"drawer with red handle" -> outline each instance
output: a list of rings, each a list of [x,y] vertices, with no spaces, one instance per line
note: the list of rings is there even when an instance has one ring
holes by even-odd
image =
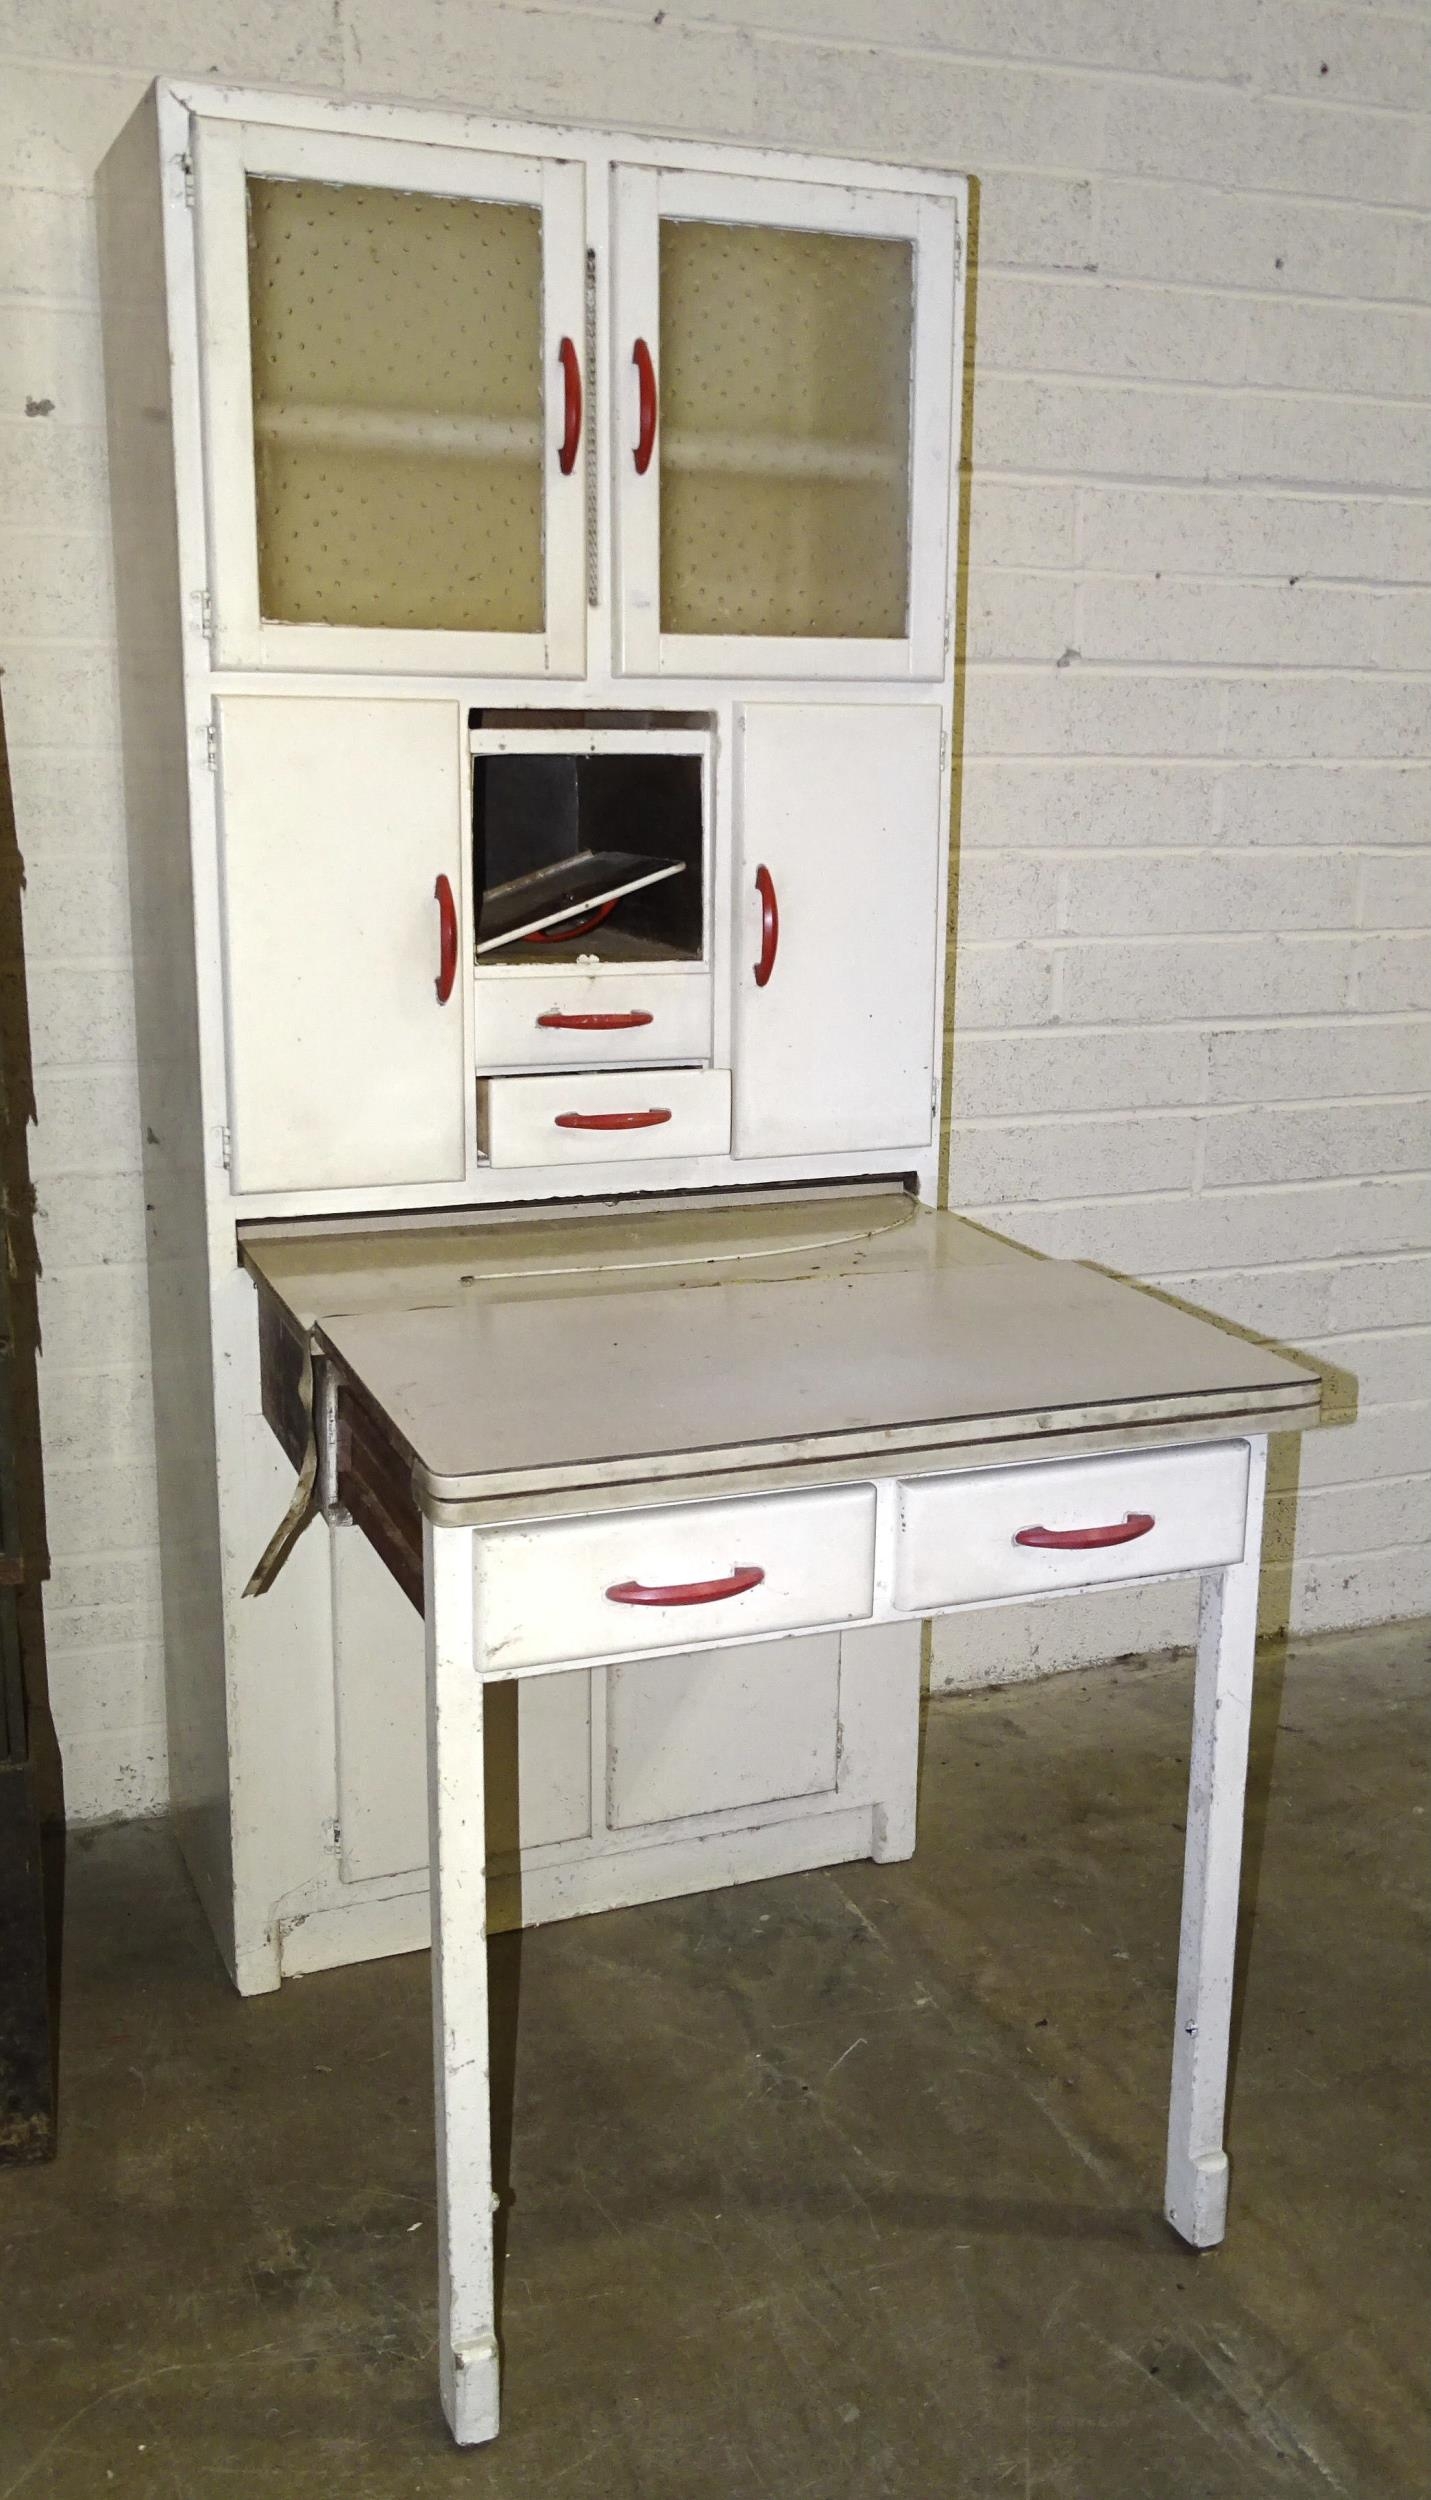
[[[923,1613],[948,1606],[1219,1567],[1241,1560],[1244,1548],[1248,1445],[1237,1442],[1165,1451],[1153,1450],[906,1480],[899,1485],[892,1597],[900,1612]]]
[[[495,1531],[477,1539],[477,1605],[484,1661],[497,1672],[660,1650],[682,1651],[722,1641],[869,1619],[873,1600],[875,1493],[871,1484],[625,1512]]]
[[[730,1143],[730,1076],[724,1069],[641,1069],[481,1080],[478,1086],[479,1143],[493,1168],[610,1164],[728,1154]]]
[[[710,1061],[712,1028],[711,983],[706,971],[653,972],[640,968],[629,974],[609,968],[589,973],[563,967],[544,973],[522,971],[501,973],[479,970],[475,985],[476,1063],[479,1071],[579,1069]]]

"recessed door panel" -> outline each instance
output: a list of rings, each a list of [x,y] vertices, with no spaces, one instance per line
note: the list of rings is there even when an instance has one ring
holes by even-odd
[[[840,1637],[821,1635],[614,1667],[607,1678],[608,1818],[619,1829],[833,1792],[838,1776]]]

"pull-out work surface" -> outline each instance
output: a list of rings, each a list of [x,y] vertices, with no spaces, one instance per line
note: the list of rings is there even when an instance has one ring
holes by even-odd
[[[486,2039],[484,1685],[628,1658],[662,1660],[690,1647],[913,1622],[932,1613],[1184,1573],[1203,1587],[1165,2209],[1178,2232],[1201,2247],[1223,2236],[1228,2188],[1222,2128],[1267,1433],[1315,1421],[1321,1385],[1312,1371],[1147,1292],[1077,1265],[1043,1260],[893,1192],[468,1225],[273,1230],[244,1244],[260,1296],[266,1412],[302,1472],[288,1536],[317,1508],[360,1526],[425,1615],[428,1667],[444,2406],[459,2441],[490,2439],[498,2421]]]

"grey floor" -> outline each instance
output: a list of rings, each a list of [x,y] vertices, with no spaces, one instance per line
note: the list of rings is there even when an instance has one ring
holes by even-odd
[[[505,2428],[496,2448],[458,2456],[435,2410],[427,1963],[421,1956],[310,1979],[245,2004],[227,1990],[163,1829],[108,1830],[70,1845],[60,2161],[48,2170],[0,2174],[0,2500],[137,2495],[548,2496],[633,2500],[952,2500],[1202,2500],[1341,2493],[1409,2500],[1431,2488],[1426,2395],[1428,2145],[1424,2097],[1427,1637],[1405,1628],[1307,1643],[1267,1659],[1259,1677],[1228,2244],[1196,2258],[1157,2219],[1190,1677],[1166,1662],[935,1704],[929,1719],[918,1857],[906,1867],[864,1865],[539,1931],[495,1947],[499,2052],[512,2107],[503,2128]]]

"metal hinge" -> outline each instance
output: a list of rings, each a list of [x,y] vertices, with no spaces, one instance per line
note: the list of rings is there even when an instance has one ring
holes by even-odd
[[[962,224],[959,220],[956,211],[956,219],[953,250],[954,276],[956,285],[962,274],[964,245]]]
[[[222,1125],[219,1130],[219,1138],[222,1166],[225,1171],[231,1170],[231,1131],[228,1125]]]
[[[205,728],[205,760],[208,771],[216,772],[218,765],[218,734],[216,722],[210,721]]]
[[[199,593],[200,627],[206,638],[212,635],[213,616],[211,591],[205,586]]]
[[[187,207],[192,208],[195,201],[195,183],[193,159],[187,151],[174,160],[179,179],[175,194]]]
[[[940,741],[940,755],[939,760],[941,773],[947,764],[949,749],[949,739],[947,730],[941,730]]]

